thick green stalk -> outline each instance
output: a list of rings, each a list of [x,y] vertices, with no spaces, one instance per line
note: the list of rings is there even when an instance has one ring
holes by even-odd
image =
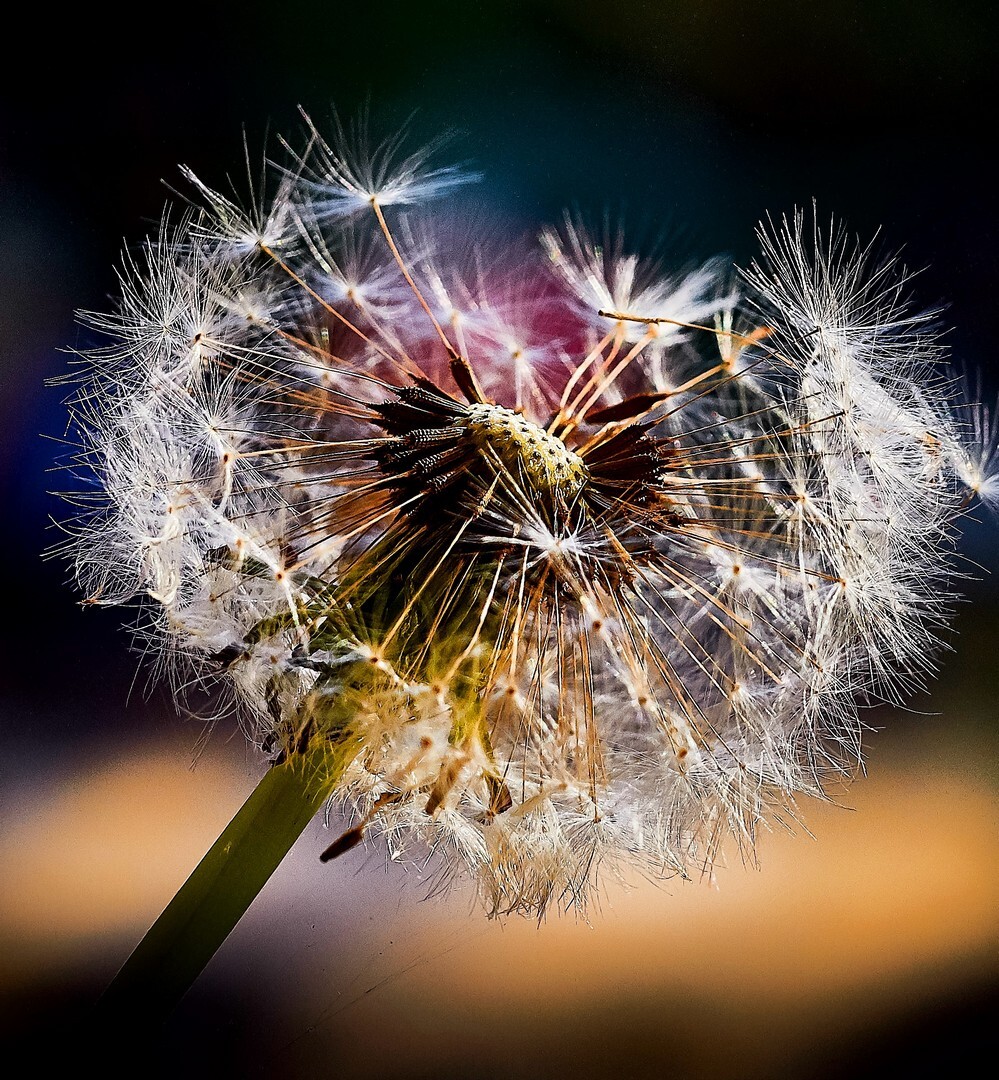
[[[97,1004],[97,1015],[109,1023],[123,1021],[149,1028],[163,1023],[236,924],[327,797],[335,780],[327,755],[317,752],[291,755],[283,764],[271,768],[124,964]]]

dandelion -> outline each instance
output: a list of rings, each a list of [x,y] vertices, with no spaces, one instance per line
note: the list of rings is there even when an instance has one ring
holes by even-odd
[[[862,706],[903,700],[926,681],[949,607],[955,523],[975,495],[994,502],[996,453],[993,419],[964,403],[928,316],[910,306],[905,272],[832,224],[825,230],[798,214],[761,230],[762,256],[734,283],[721,260],[669,275],[616,242],[600,245],[574,220],[533,244],[491,250],[464,239],[441,200],[470,177],[394,140],[370,150],[325,141],[310,124],[307,147],[253,192],[249,210],[189,173],[193,203],[126,266],[117,313],[85,317],[111,341],[91,354],[73,409],[84,464],[98,482],[69,539],[81,585],[94,603],[141,601],[145,638],[179,688],[206,683],[227,692],[250,737],[297,793],[275,780],[254,805],[285,816],[285,835],[249,887],[243,908],[320,804],[330,799],[354,818],[323,858],[380,835],[391,858],[435,856],[442,883],[469,872],[489,913],[543,914],[551,905],[584,907],[602,872],[634,866],[657,878],[708,873],[727,839],[749,859],[761,826],[797,817],[800,796],[824,797],[861,763]],[[253,843],[253,814],[231,825]]]

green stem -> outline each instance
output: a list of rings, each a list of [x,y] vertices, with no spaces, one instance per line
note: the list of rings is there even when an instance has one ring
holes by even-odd
[[[97,1004],[96,1014],[107,1021],[126,1020],[150,1026],[162,1024],[213,956],[325,800],[335,780],[329,769],[329,759],[321,753],[291,755],[283,764],[271,768],[121,968]]]

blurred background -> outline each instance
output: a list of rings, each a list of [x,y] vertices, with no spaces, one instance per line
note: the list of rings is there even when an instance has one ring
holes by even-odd
[[[865,2],[565,0],[243,4],[145,5],[113,18],[90,8],[22,12],[27,29],[8,38],[0,85],[0,475],[2,596],[0,814],[0,1036],[36,1048],[84,1011],[253,787],[263,766],[224,720],[199,754],[203,722],[178,714],[129,649],[128,613],[79,608],[65,563],[41,556],[58,538],[58,458],[66,389],[46,386],[90,340],[74,323],[74,309],[109,309],[121,248],[136,246],[156,220],[181,162],[218,187],[243,172],[243,130],[257,147],[268,132],[297,132],[299,103],[319,120],[334,106],[347,119],[368,103],[377,127],[390,132],[409,116],[417,139],[454,130],[451,154],[485,174],[475,193],[503,228],[534,230],[572,206],[598,220],[606,210],[680,265],[724,251],[741,264],[753,257],[756,220],[810,203],[904,254],[923,304],[944,303],[954,357],[984,374],[984,394],[996,398],[995,315],[999,284],[999,222],[993,165],[997,17],[991,5],[931,0]],[[969,519],[964,544],[972,573],[935,689],[907,711],[872,715],[868,773],[838,806],[803,806],[808,831],[763,837],[759,870],[733,859],[714,885],[606,884],[603,902],[587,919],[553,915],[543,924],[487,921],[461,890],[429,900],[419,872],[385,867],[379,850],[320,866],[317,856],[331,835],[314,821],[174,1016],[146,1069],[212,1075],[417,1077],[826,1077],[955,1071],[995,1043],[999,885],[996,703],[999,699],[996,529]]]

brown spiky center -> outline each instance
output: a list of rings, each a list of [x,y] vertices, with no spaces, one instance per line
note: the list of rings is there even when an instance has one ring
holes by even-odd
[[[373,407],[379,425],[391,436],[379,445],[374,454],[389,486],[404,494],[409,503],[407,517],[443,513],[448,516],[461,508],[482,510],[493,492],[500,499],[525,497],[552,523],[580,504],[592,471],[582,457],[561,440],[513,409],[483,401],[467,404],[455,401],[424,378],[398,389],[392,398]],[[447,491],[444,503],[437,499]]]

